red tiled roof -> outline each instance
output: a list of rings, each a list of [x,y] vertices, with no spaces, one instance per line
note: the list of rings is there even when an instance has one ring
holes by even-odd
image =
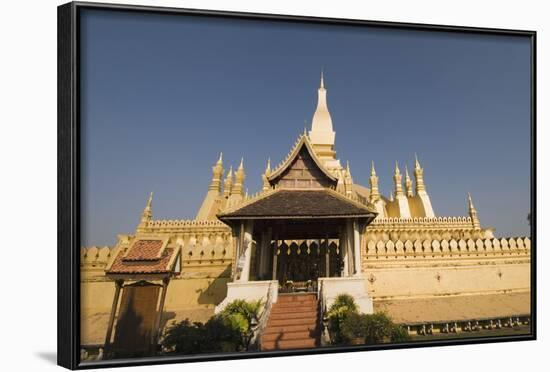
[[[152,260],[151,259],[145,260],[128,260],[124,258],[124,252],[119,252],[107,274],[157,274],[168,273],[172,270],[168,266],[174,252],[174,249],[170,248],[166,248],[162,254],[161,258]]]
[[[161,249],[163,245],[163,240],[137,240],[131,247],[128,253],[124,259],[124,261],[129,261],[158,260]]]

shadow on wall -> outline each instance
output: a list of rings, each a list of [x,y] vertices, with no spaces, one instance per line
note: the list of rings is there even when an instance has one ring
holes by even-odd
[[[198,299],[198,305],[210,305],[215,306],[224,300],[227,295],[227,283],[231,281],[231,266],[229,266],[215,278],[211,280],[206,288],[197,290],[199,294]]]

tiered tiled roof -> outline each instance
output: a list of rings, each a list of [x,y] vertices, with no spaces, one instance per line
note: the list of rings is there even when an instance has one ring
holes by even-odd
[[[288,189],[279,189],[252,203],[246,204],[242,207],[229,211],[218,216],[222,221],[226,220],[242,218],[258,218],[262,217],[267,218],[271,217],[275,218],[288,217],[286,218],[329,217],[339,217],[354,216],[375,217],[377,213],[368,206],[351,199],[333,190],[327,189],[312,189],[308,190]]]
[[[115,258],[111,265],[107,270],[107,275],[115,275],[126,274],[130,275],[141,274],[169,274],[173,272],[176,257],[179,253],[179,249],[169,248],[164,248],[167,242],[162,239],[141,239],[134,242],[127,252],[121,250]]]
[[[137,240],[132,246],[124,258],[124,261],[143,261],[158,260],[161,256],[161,251],[163,244],[163,240]]]

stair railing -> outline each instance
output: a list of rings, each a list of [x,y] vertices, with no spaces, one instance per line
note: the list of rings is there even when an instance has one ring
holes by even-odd
[[[327,313],[326,304],[326,300],[324,292],[324,281],[320,280],[318,283],[318,325],[317,325],[319,332],[320,341],[320,345],[322,346],[331,345],[330,336],[328,330],[328,319],[325,318]]]
[[[270,283],[263,311],[258,320],[258,324],[250,341],[249,350],[261,350],[261,335],[265,329],[267,325],[272,307],[273,303],[273,294],[274,290],[278,290],[278,282],[274,282]]]

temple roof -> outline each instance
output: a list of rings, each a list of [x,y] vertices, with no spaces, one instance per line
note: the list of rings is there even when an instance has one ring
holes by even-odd
[[[303,147],[305,148],[313,160],[315,164],[319,169],[330,181],[335,182],[337,181],[337,178],[332,174],[329,171],[323,164],[316,154],[308,137],[306,133],[303,133],[299,138],[283,162],[273,170],[271,172],[268,176],[269,183],[271,183],[277,179],[286,169],[290,167],[293,162],[298,156]]]
[[[357,201],[347,197],[331,189],[279,189],[242,206],[217,216],[221,221],[240,219],[263,218],[334,218],[357,217],[374,217],[378,214],[374,209]]]
[[[161,257],[162,249],[164,244],[163,240],[138,240],[133,244],[124,257],[124,261],[148,261],[157,260]]]
[[[166,248],[167,243],[167,239],[139,239],[134,242],[129,249],[125,251],[121,250],[105,273],[108,275],[119,275],[124,274],[128,275],[143,274],[169,274],[173,272],[174,267],[179,250],[178,248]]]

